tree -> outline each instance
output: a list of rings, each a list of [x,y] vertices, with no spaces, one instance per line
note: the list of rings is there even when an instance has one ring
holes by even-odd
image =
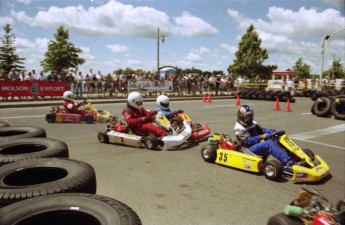
[[[24,58],[19,57],[15,52],[17,48],[13,46],[14,42],[16,38],[14,34],[11,33],[12,29],[10,25],[11,24],[6,24],[3,28],[4,32],[4,36],[0,38],[1,43],[2,43],[0,47],[0,69],[5,70],[6,74],[13,68],[17,69],[16,70],[24,68],[23,63]]]
[[[294,67],[293,65],[293,70],[298,72],[298,76],[301,78],[309,78],[310,76],[310,66],[304,62],[302,58],[300,57],[295,63]]]
[[[63,26],[57,28],[57,32],[54,36],[56,40],[50,40],[48,43],[48,49],[45,54],[45,58],[40,62],[44,72],[52,71],[56,71],[60,72],[64,69],[72,68],[77,70],[79,65],[85,64],[85,59],[79,57],[78,54],[82,53],[82,50],[76,47],[72,43],[68,42],[69,38],[69,34],[68,30],[65,30]]]
[[[323,76],[331,75],[330,76],[330,77],[334,75],[337,78],[345,78],[345,71],[341,62],[340,59],[338,59],[333,61],[332,66],[331,68],[325,71],[324,72]]]
[[[246,76],[249,78],[253,78],[258,75],[262,78],[270,78],[272,71],[278,67],[275,65],[263,65],[263,63],[268,57],[268,53],[266,49],[261,49],[261,40],[258,35],[256,31],[254,30],[254,26],[251,24],[247,29],[246,33],[243,35],[239,44],[239,49],[235,54],[235,58],[232,65],[229,65],[228,70],[230,74]]]

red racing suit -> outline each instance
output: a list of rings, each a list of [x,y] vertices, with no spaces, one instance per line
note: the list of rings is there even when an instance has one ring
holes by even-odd
[[[150,116],[150,111],[143,109],[145,108],[137,109],[132,107],[128,105],[123,109],[122,114],[127,124],[130,129],[135,132],[142,133],[147,133],[151,132],[157,136],[163,137],[167,135],[166,131],[162,128],[152,123],[151,114]]]
[[[63,105],[66,111],[71,113],[80,114],[80,112],[78,108],[79,108],[77,104],[72,100],[64,100],[64,101]]]

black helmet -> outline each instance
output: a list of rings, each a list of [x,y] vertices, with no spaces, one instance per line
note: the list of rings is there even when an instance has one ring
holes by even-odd
[[[237,113],[237,121],[241,124],[245,126],[248,126],[252,124],[254,115],[254,111],[250,106],[246,105],[242,105],[238,108]]]

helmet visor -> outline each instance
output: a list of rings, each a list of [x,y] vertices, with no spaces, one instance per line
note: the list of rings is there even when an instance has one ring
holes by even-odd
[[[168,108],[169,107],[169,103],[166,103],[162,102],[160,103],[162,107]]]
[[[134,103],[138,106],[142,106],[143,105],[143,101],[137,101]]]
[[[251,125],[253,121],[253,114],[249,114],[251,115],[247,115],[243,118],[243,122],[248,125]]]

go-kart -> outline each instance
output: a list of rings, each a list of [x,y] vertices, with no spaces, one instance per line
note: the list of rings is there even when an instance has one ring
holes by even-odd
[[[283,213],[279,213],[271,217],[268,221],[267,225],[341,225],[345,224],[345,198],[339,201],[336,207],[335,207],[328,201],[329,200],[316,190],[306,185],[302,185],[302,191],[299,192],[297,196],[290,204],[286,206]]]
[[[112,117],[109,124],[106,128],[105,132],[98,132],[98,140],[102,143],[110,143],[117,144],[126,145],[134,147],[145,147],[150,150],[157,150],[161,148],[166,149],[179,146],[186,142],[186,140],[191,136],[192,130],[188,122],[183,122],[183,126],[176,127],[172,126],[165,116],[159,113],[151,119],[157,124],[165,129],[169,130],[170,134],[162,138],[158,137],[151,133],[137,133],[133,131],[128,127],[126,123],[117,117]]]
[[[88,124],[95,122],[106,122],[110,121],[110,117],[111,117],[110,113],[106,111],[99,110],[95,109],[91,103],[92,102],[88,102],[85,100],[81,101],[83,102],[78,103],[78,107],[83,106],[80,110],[79,108],[79,113],[72,113],[58,106],[56,107],[52,107],[52,109],[50,113],[46,114],[46,121],[49,123],[78,123],[84,121]]]
[[[191,141],[199,141],[203,140],[207,138],[211,131],[208,125],[209,124],[202,125],[199,123],[193,123],[191,119],[186,113],[182,112],[176,112],[171,115],[171,118],[170,123],[173,124],[179,125],[184,122],[182,121],[186,121],[191,125],[192,131],[192,133],[188,140]]]
[[[284,132],[276,132],[271,136],[274,141],[276,141],[280,148],[286,152],[294,162],[292,166],[286,167],[284,168],[281,162],[276,159],[272,156],[267,156],[263,157],[256,155],[246,148],[241,146],[236,140],[232,141],[230,137],[224,134],[215,133],[208,141],[209,143],[203,146],[201,150],[201,155],[206,162],[218,164],[243,170],[258,173],[263,173],[268,180],[276,180],[283,176],[291,178],[292,181],[297,182],[317,182],[329,175],[329,167],[325,161],[318,155],[314,155],[312,151],[308,149],[302,149],[295,144]]]

